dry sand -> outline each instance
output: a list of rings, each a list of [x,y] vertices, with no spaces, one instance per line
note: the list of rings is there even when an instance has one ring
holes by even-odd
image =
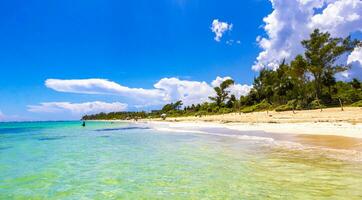
[[[207,133],[211,130],[214,135],[218,135],[218,131],[224,132],[219,135],[226,135],[234,131],[241,135],[247,133],[251,137],[255,136],[268,137],[279,140],[295,141],[302,144],[306,144],[336,149],[341,149],[356,150],[362,153],[362,108],[350,107],[346,107],[342,112],[340,108],[330,108],[321,110],[308,110],[292,112],[292,111],[281,112],[269,111],[249,113],[235,113],[220,115],[211,115],[199,117],[182,117],[172,118],[168,117],[166,120],[158,119],[143,119],[133,123],[145,124],[161,131],[165,131],[170,132],[174,131],[179,132]],[[114,121],[131,122],[120,120],[110,120]],[[254,135],[257,131],[258,135]]]
[[[165,129],[177,130],[191,128],[193,129],[209,127],[219,127],[242,131],[263,131],[272,133],[287,134],[310,135],[328,135],[348,137],[358,138],[362,138],[362,108],[346,107],[342,112],[340,108],[330,108],[321,110],[314,110],[296,111],[294,114],[292,111],[280,112],[271,111],[267,112],[258,112],[243,114],[235,113],[220,115],[213,115],[198,117],[186,117],[168,118],[165,120],[157,119],[145,120],[141,120]]]
[[[210,115],[199,117],[187,117],[167,118],[166,121],[194,121],[215,122],[230,123],[228,122],[249,123],[290,123],[321,122],[345,122],[354,124],[358,123],[362,123],[362,108],[356,107],[346,107],[342,112],[340,108],[331,108],[320,110],[309,110],[295,111],[295,113],[292,111],[278,112],[274,111],[270,111],[247,113],[235,113],[220,115]]]

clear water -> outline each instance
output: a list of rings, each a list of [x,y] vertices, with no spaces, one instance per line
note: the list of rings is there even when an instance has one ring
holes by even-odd
[[[330,157],[322,150],[305,150],[286,147],[261,140],[232,138],[194,133],[161,132],[149,129],[126,128],[135,126],[123,123],[89,122],[85,128],[80,126],[80,122],[40,122],[36,123],[0,123],[0,199],[362,199],[362,163],[351,160]]]

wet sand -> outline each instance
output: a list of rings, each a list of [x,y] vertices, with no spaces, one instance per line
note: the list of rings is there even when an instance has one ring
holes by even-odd
[[[295,137],[295,141],[303,144],[307,144],[315,146],[319,146],[324,147],[336,149],[356,150],[362,152],[362,139],[358,138],[345,137],[341,136],[325,135],[298,135]]]

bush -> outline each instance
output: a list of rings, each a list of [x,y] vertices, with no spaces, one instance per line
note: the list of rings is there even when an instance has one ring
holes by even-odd
[[[324,105],[332,105],[334,103],[332,98],[331,94],[325,93],[327,94],[322,94],[320,97],[320,103]]]
[[[275,111],[280,112],[284,111],[288,111],[293,110],[293,107],[287,104],[283,105],[281,105],[276,108]]]
[[[225,108],[220,108],[218,112],[222,114],[225,114],[233,112],[233,110],[229,108],[227,108],[223,107]]]
[[[255,109],[255,105],[251,106],[249,106],[242,109],[241,112],[245,113],[249,113],[254,111]]]
[[[308,108],[308,103],[305,101],[298,101],[296,106],[295,109],[298,110],[302,110]]]
[[[274,110],[278,112],[285,111],[295,110],[297,106],[297,100],[291,100],[287,102],[287,104],[279,106]]]
[[[359,101],[354,103],[350,106],[357,107],[362,107],[362,100]]]
[[[198,117],[206,116],[208,113],[205,111],[200,111],[196,113],[195,116],[200,116]]]
[[[319,102],[317,101],[319,100],[313,100],[309,105],[309,109],[319,109],[327,107],[325,106]]]
[[[347,90],[349,91],[344,91],[341,95],[341,97],[342,101],[346,104],[350,104],[354,102],[358,102],[358,101],[362,100],[362,93],[356,90]]]
[[[260,111],[269,109],[271,107],[271,103],[270,105],[266,100],[263,100],[263,101],[258,104],[257,104],[243,108],[241,111],[244,113],[248,113],[256,111]]]

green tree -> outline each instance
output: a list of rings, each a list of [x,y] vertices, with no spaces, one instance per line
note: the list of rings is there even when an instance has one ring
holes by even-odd
[[[354,78],[351,83],[351,85],[355,90],[356,88],[356,90],[361,88],[361,83],[358,79]]]
[[[230,96],[230,97],[226,104],[226,107],[229,108],[234,108],[234,107],[237,102],[237,100],[234,94],[233,94],[231,95]]]
[[[178,101],[177,102],[164,105],[162,109],[163,112],[168,112],[178,110],[180,110],[182,105],[183,105],[182,101],[180,100]]]
[[[180,110],[183,104],[184,103],[180,100],[174,103],[174,109],[176,110]]]
[[[218,107],[222,107],[225,101],[228,97],[229,93],[229,91],[227,91],[227,88],[234,84],[234,81],[232,79],[228,79],[224,81],[218,87],[214,87],[215,93],[216,91],[216,96],[214,97],[209,97],[209,99],[215,102]]]
[[[308,79],[306,74],[307,72],[307,65],[306,61],[303,57],[302,55],[297,55],[293,61],[292,62],[291,60],[289,73],[291,77],[291,79],[294,85],[294,92],[296,96],[296,99],[298,99],[302,101],[306,101],[307,95],[307,86],[306,86]]]
[[[331,87],[335,85],[336,84],[336,80],[334,76],[332,75],[334,74],[329,73],[325,73],[322,79],[322,81],[323,85],[327,87],[328,89],[328,93],[331,94]]]
[[[254,91],[251,91],[251,95],[253,95],[257,102],[260,102],[265,99],[270,103],[275,92],[276,88],[278,84],[276,84],[278,78],[278,74],[274,71],[265,69],[260,72],[260,73],[258,77],[254,79],[254,81],[253,85]]]
[[[323,79],[325,75],[329,75],[334,76],[336,73],[346,71],[350,66],[342,65],[336,65],[335,61],[342,55],[353,50],[358,43],[358,40],[351,41],[350,37],[343,38],[332,38],[328,32],[323,33],[316,28],[308,40],[304,40],[301,42],[305,49],[305,57],[307,65],[307,70],[313,75],[315,88],[315,94],[317,99],[321,96],[323,83]]]

